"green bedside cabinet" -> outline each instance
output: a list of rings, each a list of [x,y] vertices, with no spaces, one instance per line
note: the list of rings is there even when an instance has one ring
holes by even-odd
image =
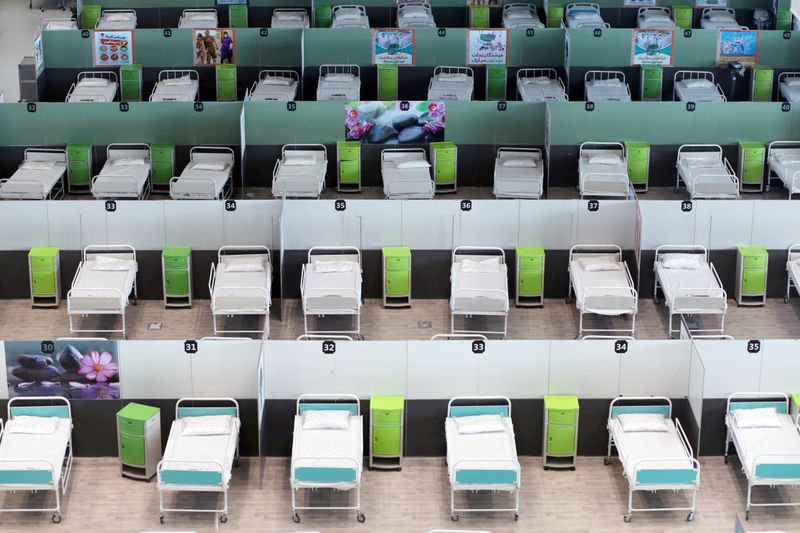
[[[357,141],[337,141],[337,192],[361,192],[361,179],[360,152],[361,144]]]
[[[143,89],[142,86],[142,64],[133,64],[129,65],[120,65],[120,80],[121,100],[130,102],[133,101],[141,101]]]
[[[766,102],[772,101],[774,71],[771,67],[763,65],[756,65],[752,70],[751,93],[751,101]]]
[[[229,28],[248,28],[248,5],[228,5],[229,21]]]
[[[164,301],[164,307],[192,307],[191,247],[185,246],[176,246],[174,247],[165,247],[162,252],[162,278]]]
[[[680,29],[689,29],[692,27],[693,17],[693,10],[691,6],[685,5],[674,5],[671,6],[675,23]]]
[[[547,19],[546,24],[547,28],[560,28],[564,14],[564,6],[556,5],[552,5],[547,7]]]
[[[507,87],[506,89],[507,78],[506,65],[486,65],[486,99],[490,101],[501,101],[506,99]]]
[[[398,99],[398,65],[388,64],[379,64],[377,67],[378,99],[382,101],[392,101]]]
[[[735,296],[737,303],[741,306],[756,306],[763,305],[766,300],[766,286],[768,270],[768,252],[764,246],[738,246],[737,251],[737,262]]]
[[[101,15],[102,5],[88,4],[87,5],[83,5],[81,13],[81,25],[82,29],[88,29],[92,30],[95,29],[96,24]]]
[[[781,31],[790,31],[792,28],[792,14],[789,8],[780,8],[775,12],[776,20],[776,30]]]
[[[382,251],[383,261],[383,301],[384,307],[411,307],[411,250],[407,247],[384,247]]]
[[[151,158],[151,176],[152,190],[155,192],[168,192],[170,188],[170,181],[175,175],[175,149],[176,145],[173,143],[158,142],[150,144]]]
[[[544,428],[543,451],[543,466],[545,470],[549,468],[568,468],[574,470],[577,453],[578,424],[579,414],[579,404],[577,396],[544,396]]]
[[[741,192],[761,192],[764,188],[763,178],[764,174],[765,158],[765,147],[762,143],[754,142],[739,142],[738,174],[739,178],[739,187]]]
[[[237,101],[237,69],[235,64],[226,63],[215,65],[216,73],[216,97],[217,101]]]
[[[517,286],[515,304],[519,306],[542,307],[544,302],[543,291],[545,256],[544,248],[539,246],[516,246],[516,253],[517,261],[516,276]]]
[[[314,6],[314,28],[330,28],[332,23],[332,6]]]
[[[431,163],[434,173],[435,193],[453,193],[457,191],[457,148],[454,142],[448,141],[430,143]]]
[[[639,142],[628,141],[624,142],[627,159],[628,173],[629,180],[637,192],[647,192],[649,180],[649,162],[650,148],[648,143],[644,142]]]
[[[640,67],[641,75],[641,101],[661,101],[663,78],[663,69],[661,65],[643,65]]]
[[[73,194],[87,194],[91,192],[92,167],[92,145],[81,143],[71,143],[66,145],[67,159],[67,185],[68,193]]]
[[[161,458],[161,435],[160,408],[134,403],[130,403],[117,412],[118,446],[121,469],[121,474],[127,477],[149,481],[156,473],[157,466]]]
[[[28,254],[31,307],[58,307],[60,300],[61,289],[60,274],[60,255],[58,247],[32,247]]]
[[[469,28],[490,28],[490,7],[486,5],[469,4],[470,20]]]
[[[402,466],[404,431],[404,396],[371,396],[370,401],[370,450],[369,469],[392,469],[401,470]]]

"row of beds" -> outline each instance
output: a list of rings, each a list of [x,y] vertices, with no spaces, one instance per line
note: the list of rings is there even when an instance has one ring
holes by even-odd
[[[612,400],[607,417],[608,448],[604,463],[609,465],[615,448],[629,489],[624,521],[629,522],[634,512],[689,510],[687,521],[693,521],[700,480],[700,465],[679,420],[672,417],[672,403],[667,397],[621,397]],[[212,513],[226,523],[229,510],[228,493],[237,461],[241,422],[238,402],[231,398],[185,398],[178,400],[164,455],[156,470],[161,524],[166,521],[166,512]],[[358,396],[349,394],[303,394],[296,400],[290,473],[293,522],[300,522],[301,510],[355,510],[358,522],[365,522],[360,495],[363,465],[363,417]],[[519,494],[522,474],[516,448],[511,401],[505,397],[455,397],[449,400],[445,422],[446,456],[452,521],[467,512],[509,512],[519,519]],[[52,512],[53,522],[61,522],[61,498],[66,492],[73,462],[71,403],[64,397],[19,397],[9,400],[7,423],[0,422],[0,491],[54,491],[56,498],[54,508],[2,509],[13,512]],[[725,417],[725,463],[732,442],[747,480],[746,517],[755,506],[800,505],[792,502],[751,503],[751,491],[754,486],[800,485],[800,421],[792,418],[786,393],[736,393],[729,395]],[[691,501],[686,507],[633,507],[633,493],[639,491],[691,491]],[[297,494],[302,490],[318,491],[322,489],[356,492],[352,505],[323,506],[298,505]],[[456,505],[457,492],[510,492],[514,505],[479,509]],[[165,501],[168,492],[217,492],[223,495],[220,507],[169,507]]]

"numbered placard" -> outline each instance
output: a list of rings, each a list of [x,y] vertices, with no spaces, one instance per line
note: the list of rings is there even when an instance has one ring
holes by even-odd
[[[589,212],[597,212],[599,209],[599,205],[600,205],[598,200],[589,200],[587,204],[587,208]]]
[[[535,32],[534,28],[527,28],[526,31],[526,36],[529,37],[534,37],[535,33]]]
[[[269,29],[265,27],[261,27],[259,31],[259,35],[262,37],[268,37],[269,33]]]
[[[586,101],[585,104],[584,109],[585,107],[585,111],[590,112],[594,111],[595,107],[595,103],[592,101]]]
[[[481,354],[485,353],[486,346],[484,340],[474,340],[472,343],[472,352],[475,354]]]
[[[237,207],[237,204],[235,200],[225,200],[224,207],[227,212],[232,212],[236,211]]]
[[[292,112],[296,111],[297,107],[297,103],[294,101],[290,101],[286,103],[286,105],[287,111]]]
[[[120,102],[119,104],[119,108],[120,112],[128,112],[129,110],[129,106],[128,102]]]
[[[460,201],[460,210],[466,212],[471,211],[472,207],[472,201],[467,199]]]
[[[687,102],[685,106],[686,111],[689,112],[694,112],[696,109],[696,103],[694,102]]]
[[[90,36],[90,31],[88,30],[82,30],[81,33],[81,37],[84,39],[88,39]]]
[[[27,104],[26,108],[28,112],[33,113],[35,113],[37,110],[37,105],[38,104],[30,102],[32,103],[27,103]]]
[[[593,32],[594,37],[602,37],[603,34],[602,29],[598,28],[595,28]]]
[[[684,212],[691,212],[693,207],[693,205],[692,201],[686,200],[685,200],[681,202],[681,211]]]
[[[194,102],[194,111],[199,112],[203,112],[204,110],[204,103],[202,102]]]
[[[335,210],[340,212],[346,210],[346,201],[344,200],[335,200],[334,205]]]
[[[791,39],[791,32],[789,31],[784,31],[783,34],[783,39],[787,39],[785,40]]]
[[[627,353],[628,349],[628,340],[625,339],[615,340],[614,349],[615,353],[619,354],[623,354]]]
[[[331,340],[326,340],[322,342],[322,353],[326,355],[331,355],[335,353],[336,349],[336,345],[335,341]]]
[[[400,110],[403,111],[408,111],[410,108],[410,103],[407,101],[401,101],[400,104]]]
[[[447,30],[444,28],[439,28],[437,31],[437,35],[440,37],[446,37],[447,33]]]
[[[193,354],[198,352],[198,344],[196,340],[185,340],[184,345],[184,349],[185,353],[189,354]]]
[[[53,341],[43,341],[40,348],[42,354],[50,354],[54,353],[55,349],[55,346]]]
[[[693,33],[692,29],[685,29],[683,33],[684,37],[687,38],[691,38],[693,34]]]
[[[761,349],[761,341],[759,340],[749,340],[747,344],[747,352],[750,354],[756,354],[760,353]]]
[[[117,209],[117,204],[115,200],[106,200],[105,203],[105,211],[108,212],[115,212]]]
[[[497,110],[503,112],[501,111],[506,111],[508,107],[506,101],[498,101],[497,104]]]
[[[172,30],[168,28],[163,30],[163,36],[166,38],[170,38],[172,35]]]

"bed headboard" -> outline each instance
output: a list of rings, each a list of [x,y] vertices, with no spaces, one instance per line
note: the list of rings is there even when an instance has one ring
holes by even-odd
[[[674,73],[673,80],[676,83],[685,80],[707,80],[713,84],[715,81],[715,77],[713,71],[701,70],[679,70]]]
[[[622,158],[626,156],[624,144],[619,142],[599,141],[587,141],[579,144],[579,157],[583,157],[584,153],[590,153],[594,151],[608,152],[611,151],[619,151]]]
[[[97,245],[90,245],[84,248],[82,255],[82,261],[92,260],[96,256],[100,255],[105,256],[112,256],[119,259],[124,259],[136,261],[136,252],[133,246],[124,244],[118,245],[106,245],[101,244]]]
[[[350,74],[357,78],[360,78],[360,67],[356,64],[324,64],[319,67],[319,77],[321,78],[326,75],[331,74]]]
[[[448,403],[447,417],[458,417],[496,414],[505,417],[511,417],[511,402],[508,397],[500,396],[458,396],[450,399]]]
[[[624,72],[620,71],[606,70],[590,70],[585,73],[584,79],[584,83],[591,81],[600,80],[605,80],[616,79],[620,80],[620,83],[626,84],[626,78]]]
[[[792,261],[796,259],[800,259],[800,244],[794,244],[789,247],[788,252],[787,261]]]
[[[239,418],[239,404],[235,399],[222,397],[216,398],[185,398],[179,399],[176,403],[176,418],[182,418],[221,415],[226,415]],[[183,402],[191,404],[195,403],[202,404],[197,406],[182,406]]]
[[[466,259],[475,260],[485,259],[491,257],[500,257],[500,264],[506,264],[505,253],[503,249],[498,247],[461,246],[458,246],[453,250],[451,260],[452,264],[462,261]]]
[[[361,251],[356,246],[343,246],[339,247],[333,246],[317,246],[309,249],[307,257],[307,263],[312,263],[318,261],[352,261],[361,265]]]
[[[609,410],[609,419],[618,417],[621,414],[643,413],[656,414],[661,414],[665,419],[670,419],[672,407],[671,400],[666,397],[655,396],[649,397],[628,397],[622,396],[612,400]]]
[[[217,147],[209,146],[195,146],[190,149],[190,161],[224,161],[229,164],[233,163],[235,158],[233,148],[222,146]]]
[[[726,413],[741,409],[747,409],[766,408],[773,407],[778,414],[789,414],[789,399],[787,394],[780,392],[740,392],[733,393],[728,397]]]
[[[296,404],[296,415],[302,415],[305,411],[314,410],[345,410],[350,412],[352,416],[360,416],[360,402],[357,396],[353,394],[303,394],[298,397]]]
[[[8,405],[8,418],[12,419],[17,416],[55,417],[66,419],[71,419],[71,404],[67,398],[60,396],[31,396],[29,397],[16,397],[9,400]]]
[[[268,247],[263,245],[230,245],[221,247],[218,251],[218,263],[221,263],[226,256],[265,256],[268,263],[271,263],[271,253]]]
[[[576,259],[587,256],[610,255],[614,255],[617,261],[622,261],[622,250],[618,245],[612,244],[591,244],[587,245],[575,245],[570,249],[569,260],[571,262]]]
[[[24,153],[24,161],[47,161],[66,162],[67,157],[65,149],[27,148]]]

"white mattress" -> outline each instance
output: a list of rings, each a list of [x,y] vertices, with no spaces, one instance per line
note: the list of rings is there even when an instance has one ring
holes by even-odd
[[[734,438],[737,445],[737,452],[749,479],[755,475],[756,459],[761,454],[786,454],[791,455],[795,457],[781,457],[773,459],[774,463],[789,464],[800,464],[800,436],[790,415],[784,414],[778,414],[781,424],[780,428],[742,428],[738,427],[732,414],[728,413],[725,418],[728,426],[734,434]],[[761,463],[770,463],[769,459],[765,458]]]
[[[621,152],[617,150],[591,150],[591,152],[581,156],[580,175],[580,188],[581,194],[604,196],[616,196],[627,197],[629,189],[629,181],[627,177],[627,162],[623,159],[620,164],[589,164],[591,157],[602,155],[612,155],[621,156]]]
[[[304,28],[309,27],[309,20],[307,14],[303,16],[302,20],[292,20],[278,19],[273,15],[271,22],[271,27],[276,28],[300,29]]]
[[[788,262],[789,266],[790,274],[795,283],[795,285],[800,286],[800,262],[796,259]]]
[[[359,9],[352,7],[343,7],[334,11],[332,19],[331,28],[369,28],[369,20],[367,16],[363,15]],[[358,18],[352,17],[357,14]]]
[[[545,83],[534,81],[534,78],[521,78],[517,80],[517,89],[523,101],[544,101],[548,100],[567,101],[567,98],[561,85],[558,80],[552,79]]]
[[[700,268],[696,270],[684,269],[670,269],[664,268],[661,262],[656,262],[656,268],[667,302],[670,306],[676,296],[704,296],[708,289],[721,289],[710,267],[709,263],[703,261]]]
[[[12,464],[0,464],[0,469],[7,470],[26,470],[30,469],[41,470],[47,469],[42,463],[25,463],[28,461],[47,460],[54,466],[53,479],[56,483],[60,480],[63,461],[70,438],[72,421],[68,419],[59,418],[57,424],[55,432],[50,434],[23,434],[3,432],[0,442],[0,461],[12,460],[21,462]],[[6,424],[6,429],[14,424],[13,419]]]
[[[789,86],[784,81],[779,84],[781,95],[789,102],[800,102],[800,85]]]
[[[389,198],[433,198],[434,194],[434,185],[431,175],[431,168],[425,168],[397,169],[397,161],[382,161],[381,166],[384,194]]]
[[[778,176],[787,188],[792,189],[793,185],[793,178],[796,173],[800,172],[800,161],[782,161],[780,158],[776,157],[780,152],[780,150],[771,150],[769,153],[769,168],[778,175]],[[800,174],[798,174],[798,178],[800,181]],[[798,190],[797,188],[792,190]]]
[[[223,481],[226,486],[231,478],[231,470],[236,451],[240,424],[240,419],[232,417],[231,425],[232,431],[226,435],[182,436],[183,419],[176,419],[172,423],[168,440],[163,456],[163,470],[200,470],[219,471],[219,466],[213,463],[184,463],[176,462],[172,463],[168,461],[215,461],[221,463],[223,467]]]
[[[721,161],[717,165],[710,167],[691,167],[686,164],[686,160],[682,155],[679,160],[679,167],[681,175],[687,186],[687,189],[692,196],[698,195],[701,196],[725,196],[738,197],[738,186],[732,179],[725,166]],[[699,183],[697,181],[699,177],[703,177]]]
[[[635,310],[636,302],[631,291],[632,287],[629,285],[624,262],[618,262],[622,270],[614,271],[587,271],[583,269],[577,260],[573,260],[570,265],[570,273],[576,300],[576,307],[583,310],[586,296],[597,298],[589,311],[596,314],[608,316],[613,316],[630,313]],[[620,302],[615,298],[627,298],[630,305],[623,307],[619,307]],[[603,296],[614,297],[613,301],[602,300]]]
[[[207,195],[208,199],[213,199],[220,196],[231,175],[232,165],[227,161],[223,160],[217,161],[204,160],[199,162],[191,161],[186,166],[177,180],[171,183],[171,188],[170,192],[172,196],[189,195],[195,196],[202,195]],[[210,170],[200,170],[193,168],[199,163],[203,164],[214,163],[221,163],[226,165],[225,170],[218,171]],[[208,194],[210,191],[208,179],[213,181],[213,195]]]
[[[508,312],[509,305],[508,300],[508,287],[507,264],[500,264],[497,272],[462,272],[462,262],[454,262],[451,267],[451,291],[450,306],[451,310],[469,314],[494,313]]]
[[[179,28],[217,28],[218,22],[216,15],[213,20],[206,20],[213,13],[207,12],[202,13],[187,13],[182,16],[179,23]]]
[[[263,272],[225,272],[224,262],[217,266],[212,299],[212,303],[216,312],[229,311],[265,311],[269,309],[271,294],[271,265],[267,263]],[[265,289],[265,295],[260,289]]]
[[[93,195],[111,195],[119,193],[136,194],[141,195],[150,173],[150,166],[149,162],[141,165],[114,165],[110,164],[111,160],[107,160],[92,188]],[[114,179],[118,177],[135,178],[136,184],[136,190],[131,190],[131,183],[130,179],[124,180]]]
[[[597,85],[593,80],[585,83],[587,101],[599,102],[602,101],[623,101],[627,102],[631,101],[630,93],[628,95],[627,84],[622,82],[616,86]]]
[[[675,90],[676,94],[681,101],[690,102],[720,102],[724,101],[717,87],[713,82],[709,85],[704,87],[688,87],[686,83],[690,80],[681,80],[675,84]]]
[[[493,191],[496,197],[526,197],[539,198],[543,191],[543,164],[537,154],[522,152],[505,152],[495,159],[495,167]],[[502,165],[503,160],[536,157],[537,167],[506,167]]]
[[[704,17],[702,17],[700,23],[702,29],[708,29],[717,30],[722,29],[739,30],[741,27],[732,16],[729,20],[722,20],[712,21]]]
[[[674,421],[666,420],[668,432],[623,432],[619,423],[615,417],[608,421],[608,425],[621,458],[624,458],[623,467],[630,483],[635,482],[636,462],[645,459],[651,459],[638,464],[639,469],[657,470],[694,469],[695,465],[690,459],[680,440]],[[686,458],[686,462],[668,461],[659,461],[665,459],[678,459]]]
[[[294,79],[290,85],[274,85],[264,83],[264,80],[259,80],[254,90],[251,94],[251,99],[258,101],[291,101],[295,99],[297,91],[297,81]]]
[[[117,89],[117,83],[113,81],[105,86],[87,86],[77,83],[67,101],[72,103],[79,102],[110,102],[114,101]]]
[[[360,96],[360,89],[361,83],[359,77],[353,76],[348,80],[331,80],[327,76],[323,76],[319,79],[317,93],[317,100],[344,100],[348,101],[359,100]]]
[[[124,21],[109,21],[106,14],[103,14],[97,24],[96,29],[101,30],[132,30],[137,28],[137,18],[132,14],[129,19]],[[117,15],[120,13],[115,13],[113,14]]]
[[[70,30],[74,30],[78,29],[77,21],[70,19],[56,19],[54,20],[49,20],[46,24],[43,29],[47,31]]]
[[[436,28],[436,24],[432,13],[425,17],[411,17],[403,16],[402,12],[398,11],[397,21],[398,23],[398,28]]]
[[[362,416],[351,416],[349,420],[350,424],[348,429],[302,429],[303,419],[302,415],[296,415],[294,421],[294,427],[292,447],[292,468],[302,467],[307,468],[356,468],[357,464],[358,479],[362,468],[363,456]],[[310,459],[299,459],[304,457]]]
[[[501,417],[506,429],[502,432],[495,432],[471,434],[460,434],[452,417],[448,417],[445,422],[448,473],[451,486],[455,481],[455,465],[460,461],[469,460],[471,463],[459,465],[459,469],[478,470],[517,470],[517,466],[512,462],[517,460],[517,455],[513,425],[511,417]],[[497,459],[510,461],[505,464],[496,462]]]
[[[441,81],[440,75],[432,76],[428,92],[428,100],[448,100],[469,101],[472,97],[474,78],[470,76],[466,76],[464,80],[455,80]]]
[[[306,264],[305,268],[304,285],[302,293],[304,310],[344,310],[361,309],[361,297],[362,277],[359,263],[354,263],[353,270],[344,272],[328,272],[320,273],[315,270],[313,264]]]
[[[284,164],[284,160],[280,160],[276,176],[273,182],[273,195],[278,197],[283,194],[290,196],[297,194],[319,196],[324,187],[324,181],[327,165],[322,151],[304,150],[290,151],[294,155],[302,155],[306,157],[313,157],[316,161],[314,165],[300,165],[288,166]]]
[[[639,29],[674,29],[676,26],[673,20],[665,15],[664,16],[650,15],[644,13],[637,18],[637,24]]]
[[[98,300],[114,300],[113,305],[123,309],[128,302],[128,297],[132,290],[135,279],[137,268],[136,262],[132,262],[129,270],[121,271],[110,271],[106,270],[98,271],[92,269],[96,262],[92,260],[86,260],[78,271],[71,289],[81,289],[79,293],[74,294],[70,299],[70,304],[73,309],[97,309]],[[118,289],[121,294],[121,300],[117,300],[118,295],[97,289]],[[99,308],[105,308],[108,304],[101,304]]]
[[[66,170],[66,163],[57,162],[52,169],[42,170],[18,169],[8,180],[0,185],[0,197],[5,198],[32,198],[41,199],[47,196],[53,188],[63,176]]]
[[[519,6],[503,10],[503,28],[544,28],[544,24],[539,20],[537,16],[533,14],[528,6]],[[516,14],[521,13],[526,15],[525,17],[511,18],[507,16],[511,12]]]
[[[157,102],[166,101],[194,101],[199,91],[199,80],[191,79],[189,83],[173,85],[166,85],[162,80],[156,84],[154,93],[152,94],[151,101]]]

